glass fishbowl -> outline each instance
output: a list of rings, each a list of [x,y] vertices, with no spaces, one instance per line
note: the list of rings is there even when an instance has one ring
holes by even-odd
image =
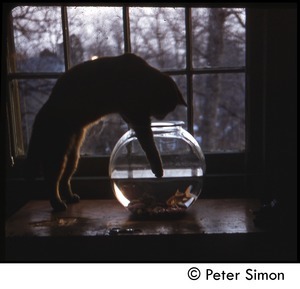
[[[182,128],[184,122],[156,122],[151,124],[151,128],[153,133],[155,144],[160,155],[163,168],[163,177],[157,177],[153,174],[150,164],[136,136],[135,132],[132,128],[122,136],[117,143],[114,148],[110,158],[109,169],[109,173],[113,190],[118,201],[134,215],[145,216],[156,216],[183,213],[193,205],[199,196],[202,189],[205,170],[205,160],[204,155],[198,143],[189,132]]]

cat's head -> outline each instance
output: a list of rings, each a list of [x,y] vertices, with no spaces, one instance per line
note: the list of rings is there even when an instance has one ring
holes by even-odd
[[[187,106],[183,96],[176,83],[170,76],[163,74],[160,77],[160,81],[149,90],[154,92],[152,92],[152,102],[149,103],[150,113],[152,117],[153,115],[156,119],[161,120],[165,118],[167,114],[173,111],[179,105]]]
[[[122,66],[125,70],[124,77],[125,81],[123,87],[123,92],[127,91],[127,95],[124,99],[125,103],[123,102],[121,109],[125,109],[148,117],[153,116],[159,120],[165,118],[167,114],[173,111],[177,105],[182,105],[187,106],[182,94],[174,80],[168,75],[151,66],[142,58],[133,54],[125,54],[121,56],[122,62]]]

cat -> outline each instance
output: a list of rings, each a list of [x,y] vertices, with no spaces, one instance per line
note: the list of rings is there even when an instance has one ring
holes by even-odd
[[[152,171],[156,177],[162,177],[163,171],[160,155],[155,145],[151,128],[151,116],[161,120],[178,105],[187,105],[178,87],[173,79],[150,65],[140,57],[134,54],[128,53],[119,56],[99,58],[79,64],[63,74],[56,82],[49,98],[37,114],[34,122],[27,155],[27,164],[28,172],[32,172],[40,166],[44,174],[46,187],[52,208],[56,211],[62,211],[67,209],[67,203],[77,203],[81,198],[72,192],[71,179],[77,168],[80,154],[80,148],[85,136],[86,130],[92,125],[96,123],[103,117],[111,113],[119,113],[124,120],[135,132],[138,140],[147,157]]]

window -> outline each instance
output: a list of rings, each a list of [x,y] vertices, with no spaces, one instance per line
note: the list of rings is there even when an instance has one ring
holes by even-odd
[[[257,175],[262,176],[264,158],[263,143],[263,96],[262,77],[263,69],[261,65],[263,56],[258,37],[261,33],[255,29],[264,23],[250,8],[233,6],[225,3],[208,6],[162,3],[158,4],[154,7],[147,5],[114,4],[103,6],[98,4],[91,6],[59,6],[31,5],[17,6],[10,9],[7,33],[7,73],[7,104],[9,141],[9,156],[13,156],[14,166],[8,170],[14,188],[23,187],[22,182],[16,181],[22,174],[22,167],[35,115],[49,96],[52,88],[60,75],[78,63],[99,57],[119,55],[126,52],[136,53],[154,66],[174,78],[188,103],[188,108],[179,107],[167,116],[167,120],[180,120],[185,122],[185,127],[199,142],[205,154],[207,167],[203,197],[250,196],[257,196]],[[107,179],[109,156],[115,144],[128,127],[118,115],[111,115],[102,119],[99,124],[90,129],[81,151],[82,155],[77,172],[73,180],[73,189],[82,196],[100,197],[94,194],[101,188],[107,192],[106,197],[110,198],[110,185]],[[36,196],[40,197],[41,179],[36,184]]]
[[[16,6],[11,13],[11,25],[9,51],[10,106],[12,110],[15,156],[25,155],[35,115],[47,99],[56,80],[62,73],[78,63],[98,57],[119,55],[125,52],[132,52],[142,57],[152,65],[172,76],[187,100],[188,108],[179,107],[166,118],[170,120],[183,120],[188,130],[193,134],[206,153],[243,153],[246,147],[245,100],[246,13],[244,8],[230,8],[216,7],[212,8],[194,7],[133,7],[125,5],[104,7],[100,6],[73,6]],[[82,155],[97,156],[109,155],[119,137],[127,130],[127,126],[118,115],[111,115],[101,120],[99,124],[90,130],[81,151]]]

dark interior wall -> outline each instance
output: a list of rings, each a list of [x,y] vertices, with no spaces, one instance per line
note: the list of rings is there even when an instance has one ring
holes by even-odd
[[[292,8],[282,8],[284,9],[273,8],[265,11],[266,22],[265,39],[265,137],[266,183],[265,189],[268,195],[277,197],[281,203],[285,219],[285,225],[296,226],[297,202],[297,10]]]

